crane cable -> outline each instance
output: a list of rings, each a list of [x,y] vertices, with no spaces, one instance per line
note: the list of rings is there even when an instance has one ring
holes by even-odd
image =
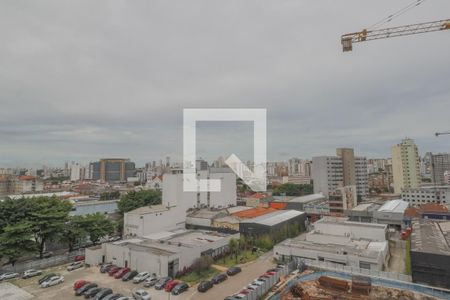
[[[414,1],[403,8],[399,10],[385,18],[368,27],[368,30],[373,30],[391,21],[395,18],[418,6],[427,0],[414,0]]]

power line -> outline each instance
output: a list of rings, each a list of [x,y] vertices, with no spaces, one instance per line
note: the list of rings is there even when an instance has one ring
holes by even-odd
[[[387,17],[382,19],[369,27],[368,26],[369,31],[377,28],[389,22],[412,9],[420,5],[427,0],[416,0],[399,10],[395,12]]]

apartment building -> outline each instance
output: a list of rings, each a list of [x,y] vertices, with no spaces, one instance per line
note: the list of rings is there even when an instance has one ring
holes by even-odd
[[[403,139],[401,143],[396,145],[391,148],[392,157],[393,177],[394,193],[401,193],[403,188],[415,188],[419,187],[421,181],[420,168],[420,161],[419,157],[418,148],[412,139]]]
[[[355,157],[353,149],[347,148],[341,148],[337,149],[337,156],[327,156],[313,157],[312,162],[312,177],[314,185],[314,193],[322,193],[327,196],[335,193],[337,189],[346,186],[356,186],[356,190],[358,199],[364,199],[368,193],[368,184],[367,161],[366,157]]]
[[[90,172],[92,176],[89,177],[95,180],[99,180],[102,182],[114,183],[115,182],[126,182],[128,177],[134,177],[136,173],[135,163],[130,161],[129,159],[117,158],[107,158],[105,159],[101,159],[100,161],[91,163],[90,166]]]
[[[428,203],[436,203],[446,205],[450,203],[450,186],[422,186],[424,187],[410,188],[404,188],[401,194],[401,198],[406,201],[411,205],[415,206]]]
[[[446,153],[442,153],[438,154],[432,154],[431,157],[431,168],[432,176],[431,178],[433,183],[437,185],[446,185],[448,184],[448,180],[446,180],[445,174],[450,171],[450,154]]]

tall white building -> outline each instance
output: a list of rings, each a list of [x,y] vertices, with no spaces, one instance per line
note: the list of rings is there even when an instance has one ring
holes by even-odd
[[[337,149],[338,156],[327,156],[313,157],[312,162],[312,176],[314,188],[314,193],[322,193],[327,196],[334,193],[339,188],[346,186],[356,186],[357,195],[359,199],[364,199],[368,193],[368,184],[367,161],[366,157],[355,157],[353,153],[353,149]]]
[[[394,192],[400,194],[404,188],[415,188],[419,187],[421,181],[420,168],[420,161],[419,156],[418,149],[416,145],[412,139],[404,139],[400,144],[396,145],[391,148],[392,156],[393,180],[394,188]]]
[[[311,176],[311,166],[310,161],[296,158],[290,158],[288,162],[288,175],[291,176],[300,175],[307,176]]]

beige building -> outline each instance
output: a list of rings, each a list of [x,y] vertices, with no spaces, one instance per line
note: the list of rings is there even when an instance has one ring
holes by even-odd
[[[420,163],[419,158],[418,149],[416,145],[412,139],[404,139],[400,144],[396,145],[391,148],[392,157],[393,179],[394,189],[394,193],[401,193],[403,188],[415,188],[419,187],[421,181],[420,172]]]

